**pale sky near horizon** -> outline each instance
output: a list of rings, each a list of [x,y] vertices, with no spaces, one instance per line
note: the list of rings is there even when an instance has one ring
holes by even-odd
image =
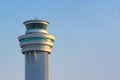
[[[33,19],[37,17],[40,19],[46,20],[50,22],[50,24],[47,29],[49,33],[50,34],[54,35],[56,38],[54,45],[52,54],[49,55],[49,75],[50,79],[48,80],[120,80],[120,0],[9,0],[11,1],[5,0],[0,0],[0,25],[1,29],[0,34],[1,37],[0,42],[0,76],[0,80],[24,80],[24,56],[25,55],[21,54],[21,51],[17,37],[24,34],[25,32],[25,28],[23,24],[24,21]]]

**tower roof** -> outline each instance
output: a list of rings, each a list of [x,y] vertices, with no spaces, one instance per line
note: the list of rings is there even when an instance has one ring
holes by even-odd
[[[49,22],[48,21],[42,20],[29,20],[27,21],[26,21],[22,24],[26,25],[32,23],[38,23],[47,24],[48,26]]]

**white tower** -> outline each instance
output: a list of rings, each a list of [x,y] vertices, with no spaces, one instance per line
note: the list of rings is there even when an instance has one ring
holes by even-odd
[[[20,47],[22,48],[22,52],[25,56],[25,80],[48,80],[48,54],[52,53],[51,52],[51,49],[53,45],[54,37],[54,36],[48,34],[46,30],[47,26],[48,26],[49,22],[42,20],[28,20],[30,21],[26,21],[23,23],[26,27],[26,31],[25,35],[23,35],[18,38],[20,43]]]

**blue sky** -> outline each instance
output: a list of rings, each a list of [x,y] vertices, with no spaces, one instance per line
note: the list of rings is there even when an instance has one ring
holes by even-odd
[[[22,55],[20,50],[19,43],[17,37],[25,33],[25,28],[23,24],[22,23],[27,20],[33,19],[37,17],[40,19],[48,20],[51,23],[48,27],[48,32],[51,34],[55,35],[56,39],[54,44],[53,51],[51,55],[49,55],[49,68],[50,80],[120,80],[120,34],[120,1],[118,0],[62,0],[10,0],[12,1],[5,0],[1,0],[0,3],[0,24],[1,28],[0,35],[1,36],[0,43],[0,64],[1,62],[0,69],[0,80],[24,80],[24,55]]]

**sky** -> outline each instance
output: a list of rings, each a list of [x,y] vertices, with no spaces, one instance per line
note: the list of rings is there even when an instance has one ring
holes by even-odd
[[[39,16],[39,19],[46,20],[50,22],[50,24],[48,27],[48,32],[56,37],[52,51],[52,54],[49,55],[49,80],[120,80],[120,24],[120,0],[0,0],[0,36],[1,36],[0,41],[0,80],[24,80],[25,75],[24,62],[24,56],[25,55],[21,54],[21,50],[19,46],[18,37],[19,36],[25,34],[25,28],[23,24],[24,21],[34,19]]]

